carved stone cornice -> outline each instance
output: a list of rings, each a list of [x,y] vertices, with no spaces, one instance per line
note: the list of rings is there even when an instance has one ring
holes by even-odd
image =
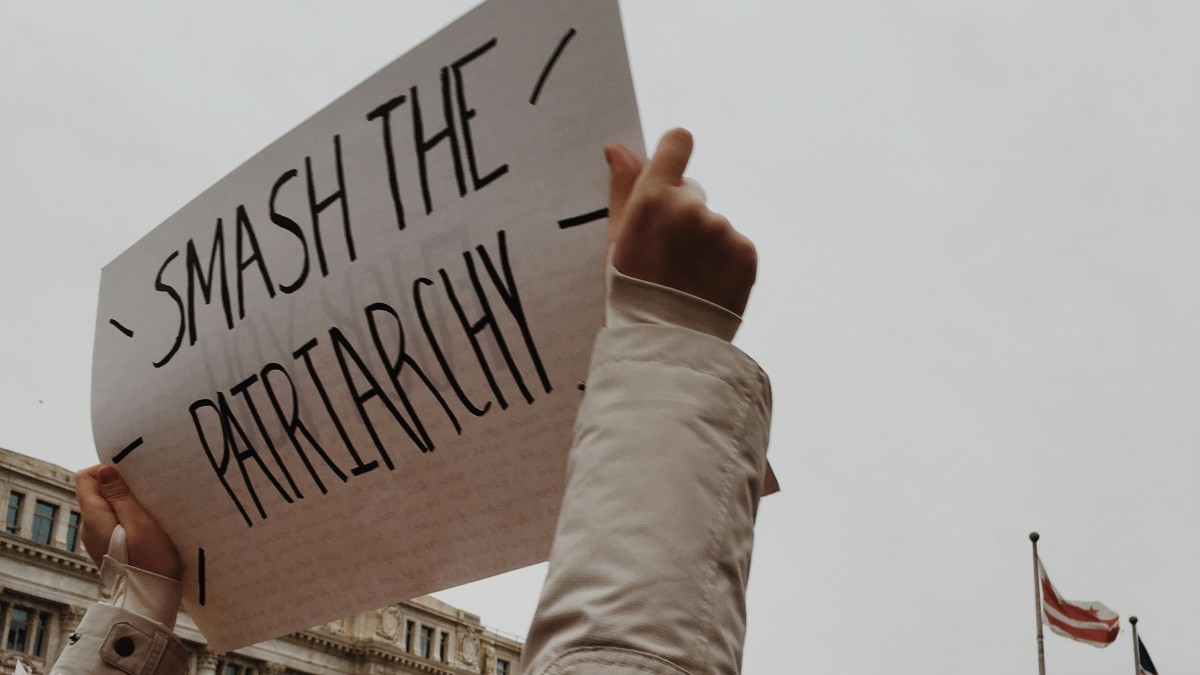
[[[310,644],[348,654],[356,651],[355,643],[343,637],[309,630],[305,630],[286,635],[282,639],[302,644]]]
[[[382,675],[382,673],[394,672],[396,664],[412,671],[434,675],[463,675],[470,672],[444,663],[422,658],[408,653],[364,644],[356,652],[364,666],[359,672],[365,675]]]
[[[65,571],[75,576],[92,581],[99,582],[100,578],[98,569],[89,559],[8,535],[0,535],[0,555],[17,558],[24,559],[37,565],[50,567]]]

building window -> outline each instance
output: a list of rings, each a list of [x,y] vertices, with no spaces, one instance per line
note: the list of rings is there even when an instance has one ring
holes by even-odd
[[[223,675],[239,675],[241,670],[238,665],[226,663],[224,667]]]
[[[49,545],[52,539],[54,524],[58,509],[56,505],[37,500],[35,504],[31,538],[35,543]]]
[[[23,503],[24,495],[15,491],[10,493],[10,497],[6,517],[6,528],[9,534],[19,534],[21,509]]]
[[[14,606],[11,613],[7,638],[5,643],[8,650],[25,652],[29,629],[30,620],[33,613],[27,608]]]
[[[7,631],[2,644],[8,650],[37,657],[45,657],[48,639],[47,635],[52,627],[52,614],[31,609],[31,608],[0,603],[0,625],[4,625],[5,614],[8,618]]]
[[[496,670],[495,668],[496,675],[509,675],[509,662],[503,659],[497,659],[496,664]]]
[[[412,653],[412,638],[414,631],[415,625],[412,620],[406,620],[405,624],[404,643],[404,648],[405,652]]]
[[[431,649],[433,638],[433,628],[425,626],[422,626],[420,632],[419,650],[418,655],[424,658],[429,658],[431,653]]]
[[[442,631],[439,636],[438,660],[445,662],[447,661],[447,652],[449,640],[449,633]]]
[[[80,512],[70,511],[67,527],[67,538],[66,545],[69,552],[76,552],[78,543],[78,536],[81,519]]]
[[[51,618],[50,614],[46,613],[39,614],[37,628],[34,636],[31,655],[40,657],[45,655],[44,649],[46,640],[45,639],[46,633],[49,629]]]

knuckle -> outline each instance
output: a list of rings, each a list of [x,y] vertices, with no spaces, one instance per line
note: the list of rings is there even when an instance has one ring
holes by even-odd
[[[758,259],[758,254],[757,247],[748,239],[743,236],[739,235],[739,241],[740,255],[745,262],[753,265],[757,265]]]
[[[684,199],[680,205],[679,210],[685,220],[707,231],[712,230],[711,214],[703,202],[697,199]]]
[[[655,221],[657,210],[650,204],[640,202],[633,205],[623,213],[619,233],[619,238],[636,238],[641,235],[647,223]]]
[[[751,240],[733,228],[726,219],[722,218],[724,222],[721,240],[721,246],[725,258],[729,261],[731,266],[736,269],[748,269],[752,271],[757,268],[758,258],[757,248]]]
[[[749,280],[752,282],[756,277],[758,262],[758,254],[757,249],[751,241],[743,236],[738,235],[734,250],[733,255],[737,263]]]
[[[647,187],[640,196],[640,201],[645,207],[655,210],[659,210],[669,205],[671,198],[671,193],[667,186],[656,184]]]
[[[695,219],[697,233],[708,241],[710,246],[721,248],[726,247],[726,242],[730,228],[729,222],[722,215],[711,212],[705,206],[702,211],[698,212]]]
[[[733,228],[728,218],[721,214],[710,212],[707,217],[709,223],[709,227],[715,232],[725,234],[732,232]]]

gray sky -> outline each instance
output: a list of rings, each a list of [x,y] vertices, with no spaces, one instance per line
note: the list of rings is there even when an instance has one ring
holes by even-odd
[[[1200,472],[1200,226],[1200,89],[1195,85],[1200,9],[1186,2],[645,2],[623,7],[644,128],[651,142],[670,125],[689,126],[699,141],[691,171],[719,209],[760,246],[760,278],[738,341],[772,376],[776,406],[770,455],[785,491],[762,503],[750,595],[746,672],[1036,673],[1029,530],[1040,529],[1046,569],[1067,598],[1102,600],[1123,616],[1139,615],[1141,635],[1165,674],[1198,671]],[[355,2],[5,3],[0,5],[0,190],[6,214],[0,257],[0,445],[73,468],[93,462],[88,398],[99,267],[251,155],[473,5],[469,2]],[[440,594],[503,630],[524,635],[545,569],[539,566]],[[1133,669],[1126,633],[1104,651],[1046,635],[1049,673],[1117,674]]]

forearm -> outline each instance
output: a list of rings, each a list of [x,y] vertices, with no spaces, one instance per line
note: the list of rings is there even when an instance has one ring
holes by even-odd
[[[71,635],[68,644],[51,670],[52,675],[91,675],[123,672],[129,675],[181,675],[188,670],[187,652],[171,630],[175,624],[181,593],[180,582],[127,565],[125,530],[118,525],[111,537],[108,554],[102,559],[101,578],[111,600],[94,604]]]
[[[104,603],[96,603],[88,610],[80,624],[72,634],[66,647],[51,670],[51,675],[92,675],[125,673],[129,675],[181,675],[189,669],[187,653],[181,642],[163,625],[131,611]]]
[[[684,328],[665,325],[625,325],[604,330],[597,341],[568,467],[568,479],[545,586],[526,647],[524,672],[531,674],[593,672],[603,666],[623,665],[654,673],[738,673],[745,630],[744,592],[749,570],[755,512],[763,489],[771,396],[766,376],[751,359],[722,339]]]

